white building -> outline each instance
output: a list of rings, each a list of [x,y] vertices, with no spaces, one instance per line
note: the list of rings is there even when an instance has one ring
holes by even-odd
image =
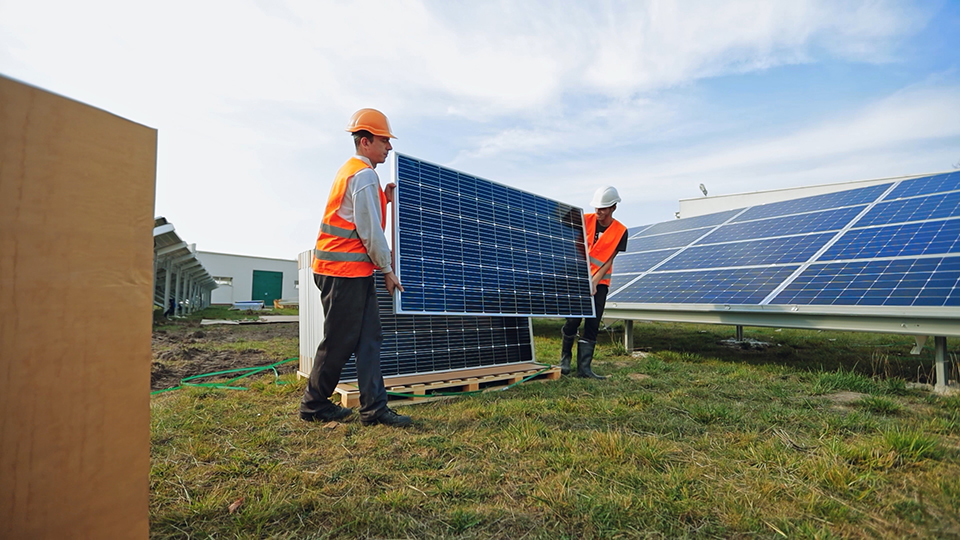
[[[680,200],[677,218],[687,218],[730,210],[806,197],[849,190],[913,178],[940,173],[928,173],[926,174],[853,181],[751,192],[725,195],[707,196]]]
[[[263,300],[265,306],[270,307],[275,299],[297,299],[299,286],[298,265],[296,260],[277,259],[200,251],[196,251],[197,258],[219,286],[212,291],[211,304],[231,304],[242,301]]]

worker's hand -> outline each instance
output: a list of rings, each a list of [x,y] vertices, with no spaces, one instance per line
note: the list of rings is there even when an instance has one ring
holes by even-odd
[[[390,181],[385,187],[384,192],[388,203],[394,203],[394,197],[396,188],[396,184]]]
[[[591,296],[595,295],[597,291],[597,284],[592,278],[590,282],[591,284]]]
[[[386,287],[389,292],[392,296],[395,290],[404,291],[404,289],[399,280],[397,276],[392,272],[384,274],[384,279]]]

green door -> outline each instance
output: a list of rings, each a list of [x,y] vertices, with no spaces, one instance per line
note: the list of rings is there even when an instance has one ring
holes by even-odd
[[[282,292],[283,272],[253,270],[252,301],[262,300],[265,307],[272,307],[274,300],[282,298]]]

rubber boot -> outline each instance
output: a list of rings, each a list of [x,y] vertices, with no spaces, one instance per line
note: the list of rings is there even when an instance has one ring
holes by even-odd
[[[573,344],[576,338],[576,334],[569,336],[563,333],[561,329],[562,339],[560,366],[562,375],[566,375],[570,373],[572,354],[572,350]]]
[[[577,350],[577,377],[583,378],[600,379],[606,379],[606,377],[595,374],[591,369],[596,342],[592,342],[584,340],[579,340]]]

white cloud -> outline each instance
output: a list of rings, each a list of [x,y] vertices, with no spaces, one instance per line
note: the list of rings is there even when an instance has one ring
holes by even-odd
[[[545,186],[569,201],[587,200],[596,174],[618,180],[641,176],[668,185],[652,190],[664,201],[681,192],[671,186],[693,176],[827,158],[889,146],[891,142],[874,134],[895,131],[900,141],[953,136],[940,107],[957,107],[947,91],[930,90],[926,106],[896,97],[833,122],[813,121],[805,131],[768,141],[710,142],[714,136],[732,137],[726,127],[695,114],[706,105],[682,90],[703,79],[825,59],[878,63],[896,60],[900,41],[918,31],[932,15],[926,7],[892,2],[758,1],[436,2],[428,0],[330,1],[172,1],[153,5],[119,0],[0,2],[0,72],[160,129],[157,209],[204,249],[289,257],[311,242],[332,173],[351,149],[342,127],[353,110],[368,105],[387,111],[401,138],[396,148],[437,161],[447,159],[469,171],[542,193]],[[257,207],[272,217],[225,229],[223,213]],[[659,145],[663,152],[630,154],[639,144]],[[634,184],[646,197],[651,192],[650,182]]]

